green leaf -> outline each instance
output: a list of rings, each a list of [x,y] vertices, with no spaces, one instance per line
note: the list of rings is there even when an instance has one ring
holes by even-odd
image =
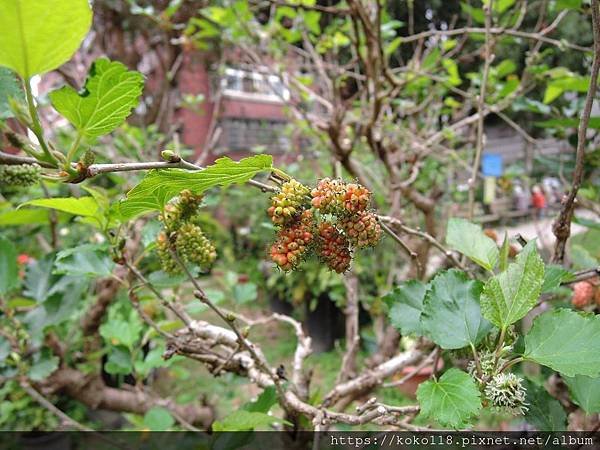
[[[245,183],[257,174],[272,168],[272,157],[268,155],[256,155],[236,162],[227,157],[220,158],[212,165],[200,171],[191,172],[184,170],[158,170],[150,171],[140,183],[127,193],[127,198],[117,205],[122,218],[126,220],[147,212],[155,210],[161,210],[168,201],[177,195],[184,189],[188,189],[197,194],[216,186],[224,186]]]
[[[440,425],[450,427],[455,429],[467,427],[472,419],[476,417],[482,407],[479,390],[473,380],[467,373],[455,368],[451,368],[440,377],[438,381],[430,380],[419,385],[417,392],[417,398],[421,408],[420,417],[437,421]]]
[[[412,334],[422,335],[421,320],[421,315],[423,307],[423,300],[428,286],[417,280],[411,280],[401,284],[385,295],[382,299],[386,304],[388,308],[388,316],[392,325],[399,330],[405,335]]]
[[[0,296],[4,296],[14,289],[18,287],[19,283],[17,257],[17,251],[15,245],[7,238],[0,236]]]
[[[384,53],[387,56],[392,55],[397,49],[402,42],[402,37],[397,37],[390,42],[390,43],[385,46]]]
[[[227,416],[220,421],[215,421],[212,426],[213,431],[246,431],[253,430],[257,428],[265,428],[277,422],[281,422],[281,420],[277,418],[261,412],[252,412],[244,410],[237,410]]]
[[[472,223],[464,219],[456,218],[451,218],[448,222],[446,240],[449,246],[463,254],[485,269],[490,271],[494,268],[498,261],[499,255],[499,251],[495,242],[483,233],[481,226]]]
[[[52,374],[58,367],[59,362],[59,358],[52,355],[48,350],[39,353],[34,356],[34,361],[29,370],[28,375],[30,379],[34,381],[38,381],[42,380]]]
[[[129,375],[133,370],[131,354],[129,350],[122,346],[110,347],[110,351],[106,362],[104,365],[104,369],[107,373],[115,375]]]
[[[546,293],[551,292],[558,288],[561,284],[561,283],[570,281],[574,279],[574,275],[569,271],[565,269],[559,265],[550,264],[545,266],[544,279],[541,290],[541,293]]]
[[[264,390],[256,400],[248,403],[243,406],[243,409],[247,411],[252,412],[268,413],[272,406],[274,406],[277,402],[277,394],[274,386],[270,386],[264,389]]]
[[[233,288],[233,296],[236,303],[241,304],[248,303],[256,300],[257,296],[257,287],[255,283],[247,282],[249,283],[236,284]]]
[[[11,210],[0,213],[0,226],[36,225],[48,224],[48,211],[29,209],[24,209],[22,210]]]
[[[104,323],[100,328],[100,335],[104,338],[106,342],[113,346],[124,346],[130,349],[134,348],[138,341],[143,328],[142,324],[135,311],[132,311],[128,319],[114,318]]]
[[[39,303],[41,303],[52,294],[51,288],[57,281],[59,277],[52,274],[54,259],[54,254],[50,254],[27,265],[24,284],[24,295],[35,300]]]
[[[421,320],[423,332],[443,349],[458,349],[470,345],[475,345],[491,331],[492,326],[481,314],[479,300],[483,286],[479,280],[470,280],[465,273],[455,269],[451,269],[436,276],[430,283],[430,288],[425,295]]]
[[[493,6],[494,11],[500,14],[504,13],[508,9],[513,6],[516,0],[498,0]]]
[[[508,266],[509,262],[510,244],[507,233],[505,232],[503,243],[500,249],[499,258],[499,269],[501,273],[506,270]]]
[[[69,248],[59,252],[56,257],[54,274],[64,274],[77,276],[100,277],[107,277],[111,275],[115,265],[109,253],[107,245],[89,244],[85,244],[80,246]]]
[[[148,410],[144,416],[143,423],[149,430],[154,431],[162,431],[169,430],[175,423],[175,421],[171,414],[166,408],[157,406]]]
[[[88,0],[3,0],[0,5],[0,66],[6,66],[18,73],[23,79],[27,80],[34,75],[46,73],[58,67],[71,58],[90,28],[92,15]]]
[[[516,64],[513,60],[509,59],[505,59],[499,64],[495,67],[496,71],[496,74],[498,78],[503,78],[508,75],[512,74],[517,68]]]
[[[67,197],[65,198],[59,198],[39,199],[31,200],[23,203],[18,207],[20,208],[24,206],[36,206],[53,209],[75,215],[90,217],[95,215],[98,209],[98,205],[96,201],[93,197],[81,197],[79,198]]]
[[[539,315],[534,321],[532,328],[525,337],[525,345],[524,358],[549,367],[567,376],[584,375],[597,378],[600,374],[600,353],[594,343],[599,342],[600,336],[600,315],[584,315],[568,309],[559,309]]]
[[[526,389],[526,402],[529,406],[525,416],[526,421],[537,428],[540,431],[565,431],[567,416],[560,402],[548,394],[544,388],[535,384],[529,380],[525,380],[524,385]]]
[[[600,377],[593,378],[582,375],[578,375],[573,377],[562,376],[568,386],[573,399],[587,414],[591,414],[600,412]]]
[[[537,303],[544,277],[544,264],[537,252],[536,242],[532,239],[516,257],[516,261],[508,266],[507,270],[489,279],[485,284],[481,300],[481,306],[484,317],[501,329],[505,329],[511,324],[523,318]]]
[[[478,8],[472,7],[472,6],[466,3],[461,3],[460,5],[463,12],[470,16],[477,22],[481,24],[485,23],[485,14],[483,10],[484,9]]]
[[[9,100],[11,98],[19,100],[23,103],[24,97],[23,91],[18,81],[13,72],[3,67],[0,67],[0,120],[9,118],[14,116],[10,107]]]
[[[545,91],[543,101],[544,104],[548,104],[552,102],[557,98],[561,96],[564,91],[563,87],[560,86],[552,83],[553,84],[548,84]]]
[[[582,4],[582,0],[557,0],[556,3],[555,7],[557,11],[564,9],[580,9]]]
[[[104,57],[95,61],[90,69],[83,91],[79,93],[69,86],[65,86],[50,93],[50,100],[57,111],[69,120],[82,136],[93,138],[109,133],[122,124],[137,105],[144,86],[143,76],[139,72],[127,70],[126,66],[119,62],[112,62]]]

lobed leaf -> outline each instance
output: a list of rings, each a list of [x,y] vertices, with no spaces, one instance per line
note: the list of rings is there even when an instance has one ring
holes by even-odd
[[[493,326],[482,316],[479,301],[483,286],[479,280],[470,280],[465,273],[455,269],[451,269],[436,276],[430,284],[430,288],[425,295],[421,319],[422,331],[443,349],[458,349],[470,345],[475,345],[488,334]]]
[[[423,302],[427,288],[427,285],[417,280],[411,280],[401,284],[381,298],[388,307],[388,316],[392,325],[399,330],[405,335],[410,334],[422,335],[421,320],[421,315],[423,307]]]
[[[119,62],[111,61],[105,58],[101,58],[93,62],[83,90],[80,94],[68,85],[50,93],[50,99],[55,109],[66,118],[79,132],[83,136],[94,138],[109,133],[123,123],[137,105],[142,92],[144,83],[142,74],[136,71],[128,71],[125,65]]]

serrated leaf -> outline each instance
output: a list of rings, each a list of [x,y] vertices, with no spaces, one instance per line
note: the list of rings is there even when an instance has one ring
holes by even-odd
[[[11,291],[18,287],[19,283],[17,257],[17,253],[15,245],[11,241],[4,237],[0,236],[0,296],[4,296]]]
[[[227,157],[220,158],[212,165],[200,171],[191,172],[184,170],[158,170],[150,171],[140,183],[127,193],[127,198],[117,205],[122,219],[127,220],[144,213],[156,210],[161,210],[168,201],[177,195],[184,189],[188,189],[197,194],[216,186],[224,186],[245,183],[257,174],[272,168],[272,157],[268,155],[256,155],[236,162]]]
[[[479,280],[470,280],[465,273],[455,269],[451,269],[436,276],[430,283],[430,288],[425,295],[421,320],[423,333],[429,337],[443,349],[459,349],[471,344],[475,345],[488,334],[493,326],[482,316],[479,301],[483,286]]]
[[[92,16],[88,0],[2,0],[0,6],[0,66],[6,66],[18,73],[23,79],[27,80],[34,75],[46,73],[58,67],[71,58],[90,28]]]
[[[495,242],[483,233],[481,226],[472,223],[464,219],[456,218],[451,218],[448,222],[446,240],[447,244],[453,249],[458,251],[485,269],[491,271],[497,263],[499,258],[499,251]]]
[[[245,431],[268,427],[274,423],[282,421],[277,418],[261,412],[252,412],[244,410],[237,410],[227,416],[220,421],[215,421],[212,426],[213,430],[218,432],[223,431]]]
[[[54,254],[50,254],[41,259],[35,261],[27,265],[24,284],[24,295],[35,300],[39,303],[41,303],[52,294],[51,286],[52,288],[58,280],[59,277],[52,274],[53,265],[55,256]]]
[[[574,377],[563,376],[564,381],[568,386],[572,397],[576,404],[580,406],[587,414],[591,414],[600,412],[600,377],[593,378],[582,375],[578,375]]]
[[[504,237],[502,246],[500,247],[499,258],[499,271],[502,272],[508,267],[509,261],[510,247],[510,243],[508,238],[508,234],[506,232]]]
[[[481,306],[484,317],[499,328],[504,329],[525,316],[537,303],[544,277],[544,264],[537,252],[536,243],[532,239],[516,257],[516,261],[508,266],[507,270],[489,279],[485,284],[481,299]]]
[[[106,363],[104,365],[104,369],[107,373],[115,375],[126,375],[131,373],[133,369],[131,355],[129,350],[122,346],[116,346],[110,348]]]
[[[538,386],[529,380],[525,380],[524,385],[526,389],[526,395],[527,411],[524,417],[528,423],[534,426],[540,431],[565,431],[567,416],[560,402],[548,394],[548,393],[542,386]]]
[[[90,217],[95,215],[98,210],[98,205],[96,201],[93,197],[81,197],[79,198],[67,197],[65,198],[57,198],[39,199],[31,200],[23,203],[18,207],[20,208],[24,206],[36,206],[53,209],[75,215]]]
[[[111,275],[115,265],[109,253],[107,245],[89,244],[86,244],[75,247],[66,249],[58,252],[56,256],[54,274],[63,274],[76,276],[99,277],[107,277]]]
[[[153,431],[164,431],[169,429],[175,424],[175,420],[172,416],[170,411],[163,407],[157,406],[148,410],[144,416],[143,422],[144,426]]]
[[[101,58],[94,62],[91,68],[83,90],[80,94],[69,86],[65,86],[48,94],[55,109],[66,118],[79,132],[83,136],[94,138],[109,133],[122,124],[137,105],[143,88],[143,77],[138,71],[128,71],[124,64]]]
[[[399,330],[405,335],[412,334],[422,335],[421,320],[421,316],[425,294],[428,286],[417,280],[411,280],[401,284],[382,298],[388,307],[388,316],[392,325]]]
[[[6,68],[0,66],[0,120],[9,118],[13,116],[12,110],[9,105],[9,99],[11,98],[19,100],[22,102],[24,101],[24,93],[18,81],[13,72]]]
[[[420,417],[434,420],[441,425],[456,429],[463,428],[469,425],[471,420],[476,417],[482,407],[479,390],[473,380],[467,373],[455,368],[451,368],[440,377],[438,381],[431,380],[421,384],[417,391],[417,398],[421,408]]]
[[[549,367],[567,376],[584,375],[597,378],[600,374],[600,353],[594,343],[600,342],[600,315],[584,315],[568,309],[560,309],[542,314],[534,320],[532,328],[525,337],[525,345],[524,358]]]

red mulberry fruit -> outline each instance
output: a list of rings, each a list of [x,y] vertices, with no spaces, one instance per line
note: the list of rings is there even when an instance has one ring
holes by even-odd
[[[306,210],[301,220],[293,226],[280,230],[276,242],[270,247],[270,254],[271,258],[282,270],[287,271],[291,270],[298,265],[309,249],[314,239],[314,233],[312,229],[312,221],[308,219],[310,212]]]
[[[582,281],[574,284],[573,287],[573,295],[571,301],[572,305],[577,308],[581,309],[590,304],[594,296],[594,286],[590,283],[586,281]]]
[[[341,233],[329,222],[322,222],[319,227],[319,255],[330,269],[338,273],[343,273],[349,268],[352,257],[350,252],[348,239]]]

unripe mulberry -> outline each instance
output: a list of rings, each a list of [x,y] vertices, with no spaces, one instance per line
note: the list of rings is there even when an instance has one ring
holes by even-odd
[[[177,274],[181,272],[181,269],[177,262],[174,258],[171,250],[172,246],[169,238],[165,231],[161,231],[158,235],[156,239],[156,243],[157,253],[162,268],[166,273],[173,274]]]
[[[310,189],[292,178],[291,180],[281,185],[280,192],[272,197],[272,203],[267,212],[273,222],[278,225],[288,224],[293,221],[296,216],[308,205],[308,197],[310,193]]]
[[[508,412],[514,415],[522,415],[528,410],[526,400],[526,391],[522,384],[523,380],[519,377],[512,373],[499,373],[492,378],[486,386],[484,391],[485,395],[490,402],[492,407],[503,412]]]
[[[283,229],[279,231],[277,239],[270,249],[270,254],[271,258],[282,270],[287,271],[291,270],[296,267],[307,253],[314,239],[314,231],[312,226],[312,222],[308,218],[310,211],[304,211],[308,214],[303,214],[302,219],[292,226]]]
[[[573,295],[571,301],[572,305],[576,308],[581,309],[589,305],[594,297],[594,286],[587,281],[581,281],[573,284]]]
[[[351,261],[351,253],[349,249],[349,240],[341,233],[329,222],[322,222],[319,226],[319,255],[330,269],[338,273],[343,273],[349,268]]]
[[[318,182],[318,186],[311,191],[312,200],[311,202],[313,207],[326,214],[336,214],[343,213],[346,187],[344,183],[340,180],[333,180],[329,178],[325,178]]]
[[[3,185],[11,186],[26,187],[35,184],[39,179],[41,171],[41,167],[37,164],[25,164],[23,165],[0,165],[0,179]]]
[[[362,212],[341,220],[340,223],[341,227],[349,241],[352,245],[358,248],[362,248],[376,245],[381,237],[382,233],[381,227],[378,222],[376,216],[372,212]]]
[[[192,223],[185,223],[178,229],[175,241],[175,246],[177,253],[184,262],[196,264],[203,267],[208,267],[213,263],[217,256],[215,247],[212,243],[204,234],[199,226]]]
[[[370,202],[371,194],[368,189],[358,184],[351,183],[346,185],[343,201],[343,205],[345,210],[351,213],[356,213],[365,211]]]
[[[181,191],[176,201],[166,205],[163,214],[160,218],[171,231],[179,228],[183,222],[189,221],[193,216],[197,214],[198,210],[203,198],[202,194],[193,194],[190,190],[186,189]]]

